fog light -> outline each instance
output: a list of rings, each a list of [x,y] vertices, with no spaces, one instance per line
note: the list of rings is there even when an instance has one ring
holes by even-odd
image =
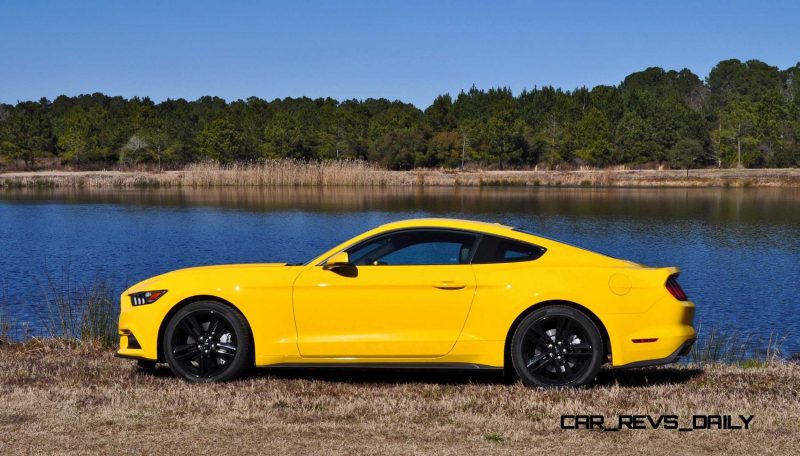
[[[134,335],[132,334],[128,334],[127,337],[127,348],[134,349],[141,349],[141,347],[138,341]]]

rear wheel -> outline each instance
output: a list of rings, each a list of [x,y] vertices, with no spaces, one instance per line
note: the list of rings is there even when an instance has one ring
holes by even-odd
[[[163,343],[165,358],[171,370],[178,376],[193,382],[209,382],[230,380],[239,377],[250,361],[250,330],[243,316],[235,310],[225,305],[211,301],[200,301],[188,305],[180,310],[172,317],[165,330]]]
[[[602,337],[594,322],[583,313],[570,307],[555,305],[536,310],[524,318],[515,331],[511,345],[511,359],[516,372],[526,385],[544,387],[577,387],[585,385],[594,380],[601,366],[604,352]]]

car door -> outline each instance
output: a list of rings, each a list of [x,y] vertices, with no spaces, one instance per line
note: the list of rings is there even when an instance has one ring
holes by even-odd
[[[458,337],[469,312],[475,289],[475,280],[469,262],[478,237],[473,233],[436,229],[413,229],[382,234],[346,249],[352,266],[328,271],[321,265],[315,265],[302,273],[294,283],[293,298],[300,354],[305,357],[346,358],[430,358],[444,355],[450,351]]]

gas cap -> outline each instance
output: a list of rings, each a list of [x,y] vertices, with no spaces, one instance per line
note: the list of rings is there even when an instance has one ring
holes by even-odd
[[[625,295],[630,292],[632,285],[630,278],[626,275],[618,273],[611,275],[609,282],[609,287],[612,292],[617,295],[621,296]]]

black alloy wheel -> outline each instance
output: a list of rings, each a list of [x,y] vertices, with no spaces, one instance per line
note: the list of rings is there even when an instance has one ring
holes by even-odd
[[[209,382],[230,380],[238,377],[249,364],[251,351],[249,326],[241,314],[228,306],[212,301],[203,301],[190,304],[178,311],[171,319],[165,331],[163,344],[165,357],[170,369],[178,376],[193,382]]]
[[[593,321],[583,313],[573,308],[554,304],[533,312],[524,318],[515,331],[511,345],[511,359],[516,372],[526,385],[544,387],[576,387],[583,386],[594,380],[602,364],[604,351],[602,336]]]

